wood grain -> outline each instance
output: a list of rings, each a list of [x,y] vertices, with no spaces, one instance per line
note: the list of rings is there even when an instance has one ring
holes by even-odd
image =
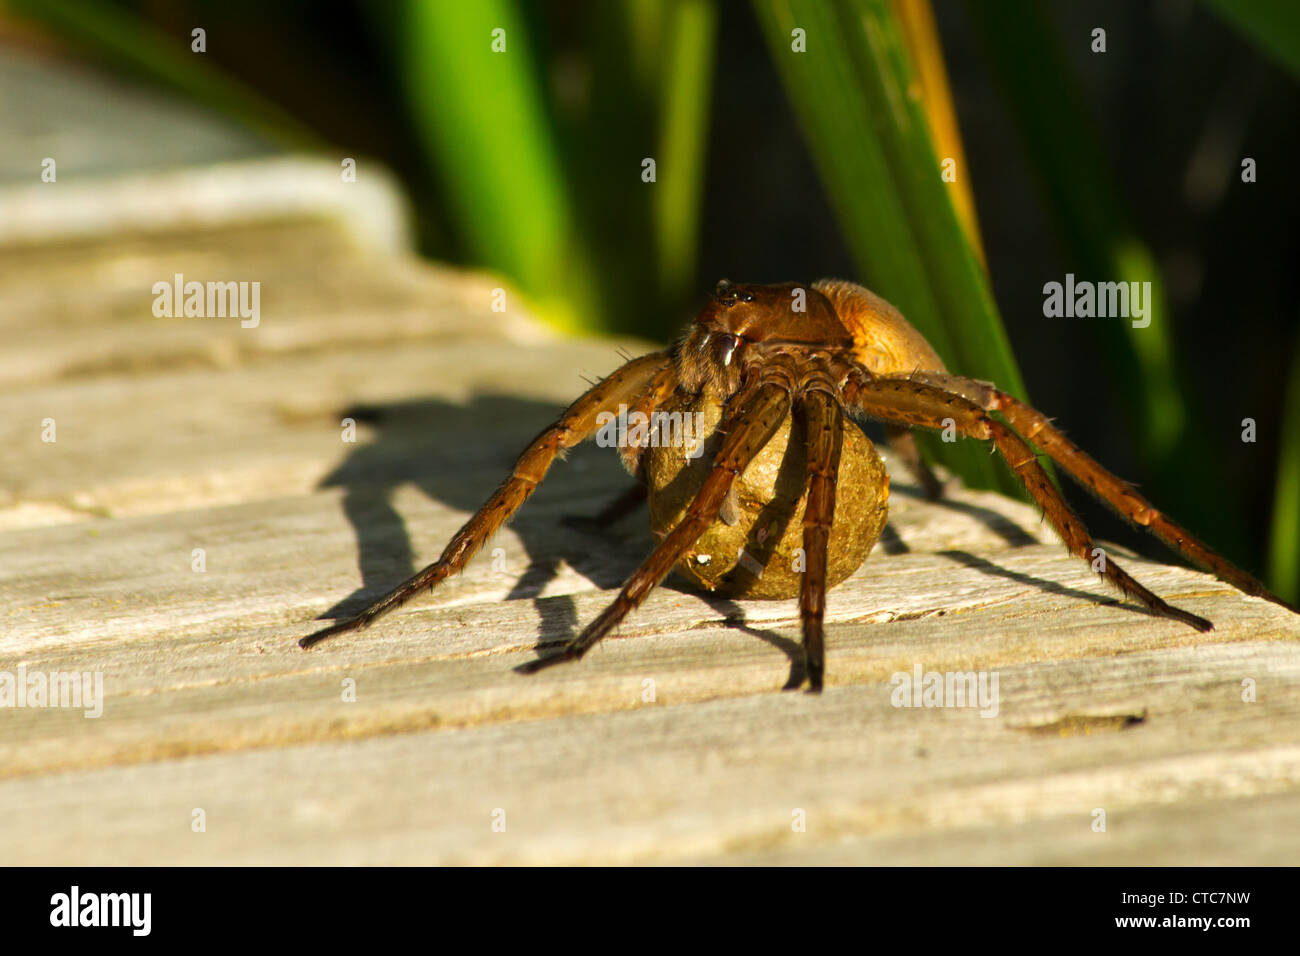
[[[783,693],[798,660],[797,602],[723,601],[669,584],[583,662],[525,677],[513,669],[594,617],[651,546],[644,514],[592,535],[563,521],[594,513],[629,481],[610,451],[585,447],[561,464],[523,512],[456,580],[363,633],[303,653],[295,639],[423,566],[504,475],[519,448],[584,386],[646,343],[558,339],[521,311],[491,312],[492,278],[363,253],[331,226],[298,220],[7,249],[0,261],[0,423],[0,670],[102,672],[106,698],[98,719],[71,708],[0,708],[0,849],[11,863],[1296,863],[1300,831],[1300,619],[1204,575],[1111,551],[1158,594],[1216,623],[1206,636],[1121,603],[1053,539],[1028,505],[953,486],[948,502],[927,503],[895,464],[889,531],[863,568],[829,595],[827,693]],[[271,308],[258,329],[152,317],[148,284],[177,270],[199,275],[209,261],[233,277],[265,275]],[[894,675],[921,671],[997,673],[998,709],[893,706]],[[57,442],[41,441],[43,419],[57,421]]]

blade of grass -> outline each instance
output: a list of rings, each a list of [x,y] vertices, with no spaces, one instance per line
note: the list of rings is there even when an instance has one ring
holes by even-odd
[[[702,207],[716,11],[713,0],[611,0],[594,5],[584,29],[589,95],[567,103],[564,148],[570,185],[599,276],[608,327],[663,340],[675,333],[682,308],[693,295]],[[644,160],[655,160],[655,180],[643,181]]]
[[[982,266],[963,229],[940,171],[925,115],[913,96],[913,73],[900,27],[887,0],[755,0],[755,9],[769,41],[769,48],[805,131],[811,153],[851,251],[867,284],[901,309],[955,371],[991,381],[1024,398],[1024,387]],[[1015,481],[974,443],[932,443],[930,448],[970,484],[1020,493]],[[792,30],[803,29],[807,52],[792,50]]]
[[[1203,0],[1206,6],[1261,48],[1295,77],[1300,78],[1300,6],[1291,0]]]
[[[1293,603],[1300,603],[1300,336],[1297,336],[1281,421],[1281,440],[1268,555],[1268,584],[1275,593]]]
[[[958,175],[950,185],[958,214],[970,242],[981,262],[987,269],[974,198],[942,50],[930,0],[892,0],[893,10],[902,29],[909,55],[915,67],[922,105],[928,120],[937,156],[954,159]]]
[[[659,154],[661,161],[653,201],[660,302],[665,306],[683,298],[694,283],[700,227],[717,10],[711,0],[678,0],[673,4],[660,103]]]
[[[445,184],[453,218],[473,260],[500,270],[517,282],[541,315],[563,328],[590,330],[598,324],[594,276],[567,192],[554,131],[534,61],[535,55],[518,6],[509,0],[477,0],[473,3],[430,3],[408,0],[401,9],[394,41],[415,123],[432,165]],[[502,52],[493,51],[494,38],[505,46]]]
[[[655,296],[640,294],[629,302],[626,289],[653,290],[655,256],[650,203],[653,186],[642,182],[642,159],[655,153],[655,106],[659,85],[660,52],[668,9],[654,0],[614,0],[594,5],[582,24],[582,45],[579,56],[587,71],[583,83],[584,95],[561,99],[557,116],[561,125],[560,145],[577,221],[581,222],[599,282],[602,328],[654,336]]]

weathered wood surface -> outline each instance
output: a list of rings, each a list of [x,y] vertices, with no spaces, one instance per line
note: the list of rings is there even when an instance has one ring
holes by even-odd
[[[1286,613],[1194,572],[1133,559],[1127,563],[1148,586],[1219,625],[1207,636],[1120,604],[1047,534],[1031,508],[955,488],[949,504],[926,504],[896,471],[890,532],[865,566],[830,596],[828,689],[822,697],[782,692],[798,656],[796,602],[725,602],[666,586],[585,662],[525,678],[512,669],[595,615],[651,544],[642,515],[597,536],[560,522],[595,510],[628,481],[611,452],[585,447],[561,465],[514,524],[456,580],[365,633],[303,653],[294,644],[323,613],[392,584],[429,559],[500,478],[523,443],[593,376],[608,372],[635,343],[557,340],[517,313],[490,313],[490,279],[363,257],[327,228],[286,223],[0,254],[0,449],[1,670],[102,671],[107,698],[98,720],[64,708],[0,709],[0,850],[11,863],[488,863],[493,862],[1294,863],[1300,839],[1300,625]],[[199,249],[276,288],[257,330],[226,320],[152,318],[147,279],[176,270],[198,273]],[[1001,698],[996,717],[967,708],[894,708],[891,674],[924,671],[997,671]],[[89,276],[78,288],[41,285],[36,276],[65,269]],[[343,442],[340,421],[351,410],[359,422],[356,443]],[[57,421],[57,442],[40,441],[42,419]],[[206,811],[206,833],[190,829],[194,809]],[[193,548],[205,550],[206,572],[191,570]],[[1256,681],[1258,701],[1242,702],[1245,679]],[[1092,830],[1095,809],[1107,811],[1107,832]]]

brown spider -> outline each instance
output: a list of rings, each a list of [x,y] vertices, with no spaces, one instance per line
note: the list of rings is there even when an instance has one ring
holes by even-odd
[[[848,415],[884,421],[902,458],[933,495],[939,486],[920,460],[909,428],[954,429],[966,436],[992,442],[1074,555],[1087,560],[1094,554],[1092,538],[1040,465],[1031,441],[1095,496],[1187,558],[1247,594],[1262,597],[1300,613],[1155,509],[1131,486],[1107,471],[1064,436],[1045,416],[988,383],[949,374],[932,348],[894,307],[866,289],[845,281],[821,280],[813,284],[733,284],[724,280],[682,338],[670,349],[631,360],[576,400],[557,422],[538,435],[517,460],[512,474],[446,546],[441,558],[357,614],[300,640],[304,649],[336,634],[360,628],[463,568],[484,543],[528,499],[558,455],[595,434],[600,423],[622,406],[648,414],[667,404],[711,401],[722,406],[713,456],[682,515],[627,582],[614,602],[559,652],[524,665],[528,671],[579,658],[620,623],[719,520],[735,524],[733,485],[774,436],[793,421],[802,426],[789,436],[803,435],[803,569],[798,584],[806,677],[813,692],[822,690],[824,663],[823,624],[831,524],[861,520],[861,504],[836,518],[836,492]],[[1208,632],[1212,622],[1166,603],[1109,560],[1100,561],[1099,575],[1153,612]],[[645,480],[645,442],[619,448],[628,470]],[[880,504],[881,524],[889,480],[886,474],[867,490]],[[627,498],[606,514],[626,510]]]

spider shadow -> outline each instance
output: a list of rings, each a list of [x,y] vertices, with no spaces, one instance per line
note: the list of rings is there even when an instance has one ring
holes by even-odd
[[[371,427],[374,438],[356,447],[317,487],[343,489],[343,509],[356,537],[361,585],[319,616],[321,620],[349,618],[420,569],[405,521],[392,502],[398,487],[410,483],[429,498],[469,514],[477,511],[512,467],[517,455],[538,432],[555,420],[562,409],[557,405],[486,392],[463,404],[427,399],[350,407],[340,415]],[[602,590],[620,585],[624,568],[590,547],[590,541],[555,526],[554,520],[529,518],[526,504],[509,524],[523,547],[525,570],[513,584],[506,599],[533,598],[540,619],[539,645],[571,636],[578,624],[575,603],[568,595],[544,598],[540,594],[558,574],[562,553],[572,567]],[[555,469],[530,500],[541,499],[563,491],[565,469]],[[467,474],[482,475],[482,482],[466,480]],[[563,547],[570,539],[575,547]]]
[[[1040,544],[1039,540],[1025,530],[1013,520],[994,510],[967,502],[957,501],[947,497],[931,498],[918,486],[907,484],[891,485],[891,497],[897,495],[924,501],[934,506],[964,514],[978,521],[1005,541],[1011,547],[1016,548]],[[894,532],[885,552],[892,554],[909,552],[910,548]]]
[[[961,550],[944,550],[936,553],[989,576],[1000,577],[1033,586],[1045,592],[1109,606],[1120,606],[1151,617],[1162,617],[1147,608],[1106,595],[1079,590],[1045,579],[1004,568],[988,560]],[[919,486],[901,485],[890,491],[969,515],[978,520],[1014,548],[1036,545],[1041,542],[1011,519],[991,509],[965,502],[956,501],[946,497],[930,498]],[[889,554],[906,553],[911,549],[887,526],[886,534],[882,534],[881,543]]]
[[[748,624],[743,604],[714,594],[701,593],[702,599],[722,617],[722,625],[755,636],[782,651],[790,661],[790,673],[782,690],[798,690],[807,676],[801,643],[782,636],[774,631],[757,628]],[[892,485],[891,492],[922,500],[963,513],[979,521],[1014,547],[1038,544],[1037,540],[1009,518],[991,509],[945,498],[932,499],[918,486],[900,483]],[[990,562],[961,551],[939,552],[944,556],[959,560],[986,573],[1003,575],[1023,582],[1034,583],[1049,591],[1092,600],[1100,600],[1097,596],[1000,568]],[[889,555],[909,553],[910,549],[890,522],[886,522],[878,544]],[[803,464],[802,458],[787,453],[778,482],[797,480]],[[769,516],[782,523],[775,537],[780,538],[792,514],[766,513],[755,527],[765,527]]]
[[[783,652],[790,661],[790,673],[783,690],[797,690],[807,678],[801,643],[782,636],[774,631],[759,629],[747,623],[744,607],[736,601],[705,593],[700,596],[722,617],[722,626],[737,629],[765,641]],[[890,494],[903,494],[956,510],[979,520],[1014,547],[1038,544],[1037,540],[1008,518],[993,510],[944,498],[932,499],[918,486],[898,484],[893,486]],[[1101,597],[998,567],[990,562],[962,551],[945,551],[939,553],[988,574],[1004,576],[1026,583],[1032,583],[1054,593],[1096,601],[1105,601]],[[888,555],[909,553],[910,549],[892,525],[887,521],[878,544]]]
[[[807,677],[802,645],[799,641],[784,637],[775,631],[757,628],[748,623],[744,607],[734,600],[705,592],[698,595],[717,613],[722,617],[721,626],[737,630],[758,638],[779,650],[787,656],[790,664],[788,679],[782,688],[783,692],[799,690]]]
[[[343,509],[356,537],[361,585],[319,616],[319,620],[351,617],[419,569],[406,523],[393,504],[394,493],[404,484],[412,484],[430,499],[470,514],[479,509],[498,482],[508,474],[519,451],[560,413],[558,405],[485,392],[462,404],[430,399],[352,406],[341,414],[373,429],[373,439],[358,445],[317,487],[344,489]],[[593,528],[581,520],[556,522],[551,516],[529,518],[527,505],[509,522],[524,551],[525,570],[513,583],[506,599],[533,599],[539,618],[536,652],[566,641],[579,630],[575,601],[569,595],[541,598],[542,592],[558,574],[561,558],[602,591],[618,588],[646,555],[626,545],[630,534],[616,535],[612,548],[592,549]],[[663,586],[702,597],[721,617],[723,626],[741,630],[783,651],[791,662],[790,675],[784,689],[797,689],[805,679],[801,644],[771,631],[750,626],[741,603],[702,591],[670,576]],[[978,506],[941,499],[933,503],[971,514],[1016,547],[1038,542],[1003,515]],[[1033,583],[1053,591],[1094,601],[1106,599],[1005,570],[964,552],[944,553],[983,571]],[[793,514],[767,506],[754,528],[772,528],[772,541],[779,540]],[[778,480],[782,486],[802,480],[802,456],[786,452]],[[533,500],[566,493],[563,468],[537,490]],[[888,524],[880,542],[887,554],[904,553],[910,549]],[[771,554],[752,538],[746,549],[765,566]],[[921,489],[899,482],[891,493],[926,498]],[[582,456],[589,466],[603,450],[578,448],[570,460]],[[610,475],[622,472],[612,456],[608,458]],[[485,441],[483,422],[492,422],[491,441]],[[482,483],[464,479],[467,473],[483,476]],[[598,534],[608,541],[610,526],[601,527]]]
[[[746,560],[740,561],[722,581],[733,584],[739,576],[755,574],[754,567],[761,574],[775,557],[774,547],[785,535],[795,513],[794,503],[803,494],[806,477],[806,462],[802,426],[796,422],[776,473],[773,499],[759,510],[744,546]],[[722,618],[721,625],[756,637],[782,651],[790,661],[790,674],[782,690],[798,690],[806,680],[806,670],[801,643],[782,636],[774,631],[755,628],[747,623],[744,607],[736,601],[691,585],[677,571],[663,581],[663,586],[698,596]],[[700,457],[682,469],[664,489],[664,495],[670,499],[687,500],[700,489],[721,446],[722,436],[715,432],[704,444]]]
[[[700,596],[722,619],[722,626],[736,629],[757,637],[783,652],[790,661],[790,673],[782,690],[798,690],[807,678],[801,643],[782,636],[774,631],[756,628],[747,622],[744,606],[737,601],[701,591]],[[906,482],[892,483],[891,496],[900,495],[920,500],[964,514],[978,521],[1002,538],[1011,548],[1039,544],[1038,540],[1009,518],[992,509],[944,497],[932,498],[919,486]],[[966,552],[952,550],[938,553],[988,574],[1001,576],[1040,587],[1046,591],[1096,602],[1119,603],[1099,596],[1005,569]],[[793,440],[780,469],[778,485],[800,480],[803,466],[803,457],[793,453],[798,446]],[[906,554],[911,550],[891,523],[886,522],[878,544],[887,555]],[[767,527],[769,520],[777,521],[776,539],[780,538],[793,514],[770,510],[770,505],[754,527]]]
[[[1143,606],[1113,596],[1080,590],[1050,580],[1001,567],[985,559],[960,550],[949,550],[936,553],[987,575],[1004,578],[1021,583],[1031,585],[1045,592],[1086,601],[1094,605],[1115,606],[1157,619],[1166,620],[1163,616]]]

